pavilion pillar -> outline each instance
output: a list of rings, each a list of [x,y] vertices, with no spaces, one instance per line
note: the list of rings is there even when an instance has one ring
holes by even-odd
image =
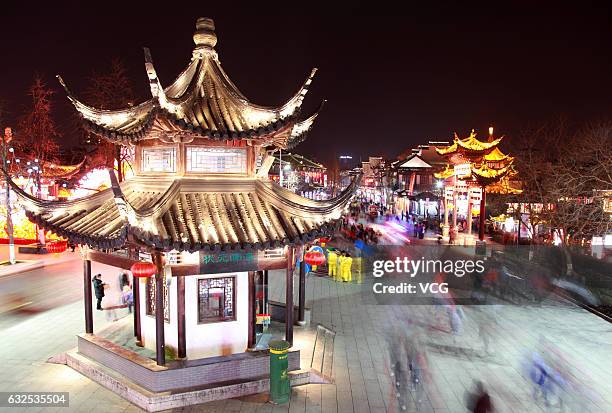
[[[185,276],[176,276],[177,286],[177,338],[178,336],[177,345],[177,354],[179,358],[187,358],[186,349],[186,329],[185,306]]]
[[[457,229],[457,189],[456,184],[453,191],[453,210],[452,223],[453,231],[456,231]]]
[[[93,308],[92,291],[91,264],[91,262],[88,258],[83,261],[84,265],[84,287],[85,325],[85,332],[89,334],[93,334],[93,313],[92,306]]]
[[[142,346],[141,331],[140,308],[140,277],[134,277],[132,273],[132,281],[133,303],[134,319],[133,321],[134,335],[136,339],[136,345]],[[128,251],[130,258],[134,260],[139,260],[139,252],[137,248],[130,248]]]
[[[268,309],[269,297],[269,275],[268,270],[264,270],[263,273],[263,303],[264,307],[262,309],[262,313],[270,314],[269,313]]]
[[[473,220],[472,213],[472,201],[471,192],[472,191],[468,190],[468,210],[467,215],[468,213],[467,224],[468,228],[467,229],[468,235],[472,235],[472,218]]]
[[[155,307],[156,353],[156,361],[158,365],[163,366],[165,365],[165,342],[163,297],[164,289],[164,272],[163,257],[161,252],[155,251],[153,255],[153,260],[156,266],[155,283]]]
[[[446,193],[444,193],[443,203],[444,209],[444,215],[443,232],[443,236],[448,236],[449,232],[449,214],[448,209],[449,211],[449,205]]]
[[[305,325],[305,293],[306,279],[304,257],[304,248],[302,247],[299,252],[300,256],[299,280],[298,303],[299,307],[298,316],[298,324],[302,326]]]
[[[255,279],[256,271],[248,271],[248,318],[247,316],[248,323],[248,336],[247,345],[248,349],[254,349],[256,345],[256,296],[255,292],[256,286]]]
[[[480,213],[479,220],[479,240],[484,242],[485,226],[486,221],[485,217],[486,195],[486,188],[484,185],[481,189]]]
[[[294,314],[293,295],[293,270],[292,266],[293,256],[293,247],[288,245],[286,256],[287,260],[286,269],[286,296],[285,333],[285,340],[293,346],[293,318]]]

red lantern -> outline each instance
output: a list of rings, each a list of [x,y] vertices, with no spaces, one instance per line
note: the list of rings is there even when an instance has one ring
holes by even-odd
[[[321,244],[325,244],[331,241],[331,238],[327,237],[323,237],[319,239],[319,241]]]
[[[138,261],[131,266],[131,271],[134,277],[144,277],[146,278],[155,275],[156,271],[156,266],[152,262]]]
[[[312,266],[316,266],[324,264],[326,261],[325,255],[322,252],[318,251],[310,251],[305,254],[304,259],[305,262]]]
[[[57,254],[66,251],[67,247],[67,241],[54,241],[46,244],[46,249],[48,253]]]

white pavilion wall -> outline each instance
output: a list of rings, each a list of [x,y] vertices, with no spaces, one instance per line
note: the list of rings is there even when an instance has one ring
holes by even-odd
[[[186,350],[188,359],[196,359],[244,352],[247,348],[248,330],[248,272],[190,276],[185,277],[185,308],[186,330]],[[236,320],[232,321],[198,324],[198,279],[236,276],[235,286],[236,290]]]
[[[248,272],[185,276],[185,312],[186,344],[187,358],[196,359],[244,352],[248,344]],[[197,279],[226,277],[235,275],[236,301],[236,320],[232,321],[198,324],[198,300]],[[140,297],[141,331],[142,339],[146,348],[156,351],[155,317],[146,315],[146,280],[142,279],[140,283]],[[176,278],[172,277],[169,290],[170,322],[165,322],[165,337],[166,347],[174,348],[175,354],[178,346],[177,305],[177,283]]]

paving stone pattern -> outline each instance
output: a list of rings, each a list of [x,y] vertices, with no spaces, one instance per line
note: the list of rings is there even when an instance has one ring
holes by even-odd
[[[473,388],[474,380],[482,380],[489,390],[497,412],[532,412],[561,411],[556,407],[547,408],[542,401],[534,402],[531,383],[524,377],[522,365],[530,351],[541,347],[543,338],[563,357],[566,368],[582,387],[579,402],[567,405],[565,411],[596,412],[612,412],[612,325],[587,312],[561,301],[548,300],[541,306],[486,306],[463,308],[466,314],[461,335],[450,335],[448,317],[443,309],[426,306],[365,306],[360,301],[360,285],[335,282],[325,277],[308,276],[307,285],[307,305],[312,308],[312,325],[305,328],[296,327],[296,344],[302,346],[302,366],[309,365],[317,322],[336,332],[333,369],[334,384],[313,384],[294,388],[289,405],[275,406],[268,403],[266,394],[204,404],[174,411],[220,412],[401,412],[389,366],[389,336],[394,330],[407,331],[417,337],[426,354],[428,373],[425,378],[424,396],[418,412],[466,412],[466,394]],[[46,358],[76,346],[76,333],[82,332],[82,303],[74,303],[24,319],[19,323],[0,332],[4,340],[0,354],[0,391],[70,391],[70,408],[60,411],[89,412],[128,412],[141,410],[65,366],[45,363]],[[275,272],[270,275],[270,299],[284,301],[284,274]],[[490,355],[484,354],[481,325],[490,325]],[[417,411],[412,393],[408,393],[407,411]],[[102,314],[96,312],[96,329],[107,323]],[[32,408],[28,412],[61,410],[49,408]],[[10,412],[27,411],[13,408]]]

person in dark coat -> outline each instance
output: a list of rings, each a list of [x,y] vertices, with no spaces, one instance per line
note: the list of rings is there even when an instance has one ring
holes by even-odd
[[[104,296],[104,285],[108,285],[102,281],[101,278],[101,274],[98,274],[94,276],[93,283],[94,290],[97,301],[97,310],[103,310],[102,306],[101,305],[102,299]]]

